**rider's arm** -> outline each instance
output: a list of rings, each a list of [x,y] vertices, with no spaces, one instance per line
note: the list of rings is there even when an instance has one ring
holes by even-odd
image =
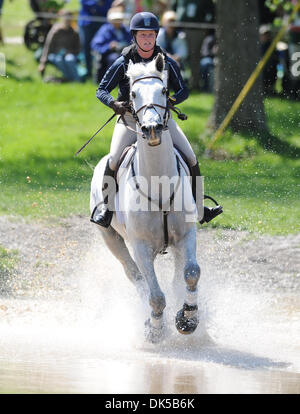
[[[171,97],[171,98],[175,105],[180,103],[187,99],[189,95],[189,91],[181,75],[180,70],[178,65],[173,59],[168,56],[169,74],[169,81],[170,87],[174,92],[174,93]]]
[[[112,66],[108,69],[100,83],[96,94],[97,98],[104,104],[110,107],[112,103],[115,99],[113,97],[110,93],[120,82],[120,81],[124,79],[125,73],[125,67],[123,55],[114,62]]]

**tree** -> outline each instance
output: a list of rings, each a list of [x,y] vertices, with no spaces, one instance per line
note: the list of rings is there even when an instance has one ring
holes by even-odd
[[[246,82],[256,66],[260,59],[259,28],[259,9],[257,0],[248,0],[244,1],[236,0],[216,0],[217,27],[216,34],[218,47],[217,56],[217,64],[215,74],[215,103],[211,119],[212,125],[215,129],[220,125]],[[264,107],[261,77],[259,77],[231,121],[230,127],[236,131],[247,130],[255,133],[266,131],[266,121]]]

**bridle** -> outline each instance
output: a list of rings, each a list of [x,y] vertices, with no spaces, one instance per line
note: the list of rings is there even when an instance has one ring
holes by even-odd
[[[130,107],[132,115],[135,120],[140,127],[141,129],[142,127],[138,117],[138,113],[143,110],[144,110],[144,114],[149,109],[154,109],[162,120],[162,124],[163,130],[166,130],[169,119],[169,114],[170,114],[168,105],[164,106],[154,103],[146,104],[142,106],[139,109],[135,110],[134,109],[131,101],[130,103]],[[147,79],[157,79],[164,83],[162,79],[160,77],[156,76],[144,76],[146,77],[139,78],[135,80],[132,84],[132,86],[137,82]],[[166,110],[165,111],[162,119],[160,114],[159,113],[156,109],[156,107]]]
[[[156,106],[160,108],[165,109],[165,112],[163,116],[163,131],[168,129],[167,125],[170,117],[170,110],[174,111],[177,115],[180,120],[186,120],[187,116],[169,102],[164,106],[157,104],[153,103],[146,105],[144,105],[136,111],[133,109],[132,101],[127,104],[127,108],[130,112],[135,120],[142,130],[141,124],[137,115],[137,113],[144,109],[144,113],[148,109],[153,108],[156,110]],[[77,156],[90,142],[117,114],[115,112],[93,135],[75,154]],[[129,126],[126,120],[124,115],[120,115],[120,116],[117,120],[118,123],[121,118],[125,127],[136,134],[140,135],[144,138],[146,138],[143,133],[135,130]],[[132,85],[137,82],[144,79],[151,79],[153,78],[158,79],[163,82],[161,78],[156,76],[144,76],[146,77],[136,79]],[[160,114],[156,111],[161,118]]]

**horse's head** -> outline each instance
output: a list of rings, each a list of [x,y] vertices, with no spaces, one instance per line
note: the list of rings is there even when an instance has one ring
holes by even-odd
[[[154,60],[147,64],[140,63],[134,64],[130,61],[128,66],[127,75],[130,80],[130,95],[135,117],[142,131],[144,137],[150,146],[160,145],[162,132],[165,127],[168,120],[167,95],[167,89],[163,80],[163,73],[165,61],[162,54],[159,54]]]

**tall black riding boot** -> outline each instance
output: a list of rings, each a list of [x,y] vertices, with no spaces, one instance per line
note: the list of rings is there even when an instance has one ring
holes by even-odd
[[[215,207],[211,208],[204,206],[204,212],[203,217],[200,221],[200,224],[207,223],[223,212],[223,207],[219,205]],[[196,185],[197,181],[197,177],[201,177],[201,174],[198,162],[195,165],[190,168],[191,169],[192,179],[192,190],[194,201],[195,199],[196,206],[198,206],[197,197],[197,187]],[[198,197],[200,196],[199,194]]]
[[[109,209],[108,202],[109,200],[111,203],[116,192],[116,182],[114,181],[113,185],[108,185],[107,181],[107,177],[112,177],[115,181],[115,171],[111,170],[109,166],[109,161],[108,159],[105,169],[103,179],[102,192],[106,191],[106,195],[107,196],[103,197],[104,202],[98,210],[98,206],[96,206],[91,216],[90,221],[101,226],[106,228],[110,226],[113,215],[113,211]]]

